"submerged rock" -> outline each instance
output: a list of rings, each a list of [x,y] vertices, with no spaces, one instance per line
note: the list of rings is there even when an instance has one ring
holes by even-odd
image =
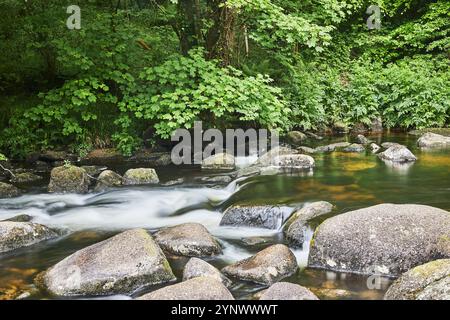
[[[90,181],[88,176],[85,170],[79,167],[70,165],[68,166],[62,166],[52,169],[51,173],[50,182],[48,186],[48,191],[52,193],[87,193]]]
[[[321,201],[308,204],[296,212],[292,216],[287,223],[284,230],[285,235],[290,245],[295,247],[302,246],[305,239],[308,224],[311,220],[323,215],[325,215],[331,212],[333,208],[333,205],[325,201]]]
[[[418,140],[418,146],[424,148],[437,148],[450,147],[450,137],[428,132],[421,136]]]
[[[25,172],[21,173],[18,173],[14,175],[11,179],[11,182],[14,183],[27,183],[42,180],[43,178],[30,172]]]
[[[227,153],[221,153],[214,155],[207,158],[202,161],[202,163],[201,168],[205,170],[233,170],[235,167],[235,160],[234,156]]]
[[[261,228],[272,229],[279,229],[289,216],[290,216],[294,209],[288,207],[270,206],[241,206],[237,205],[229,208],[225,211],[221,220],[220,225],[225,226],[241,226]]]
[[[223,175],[221,176],[204,177],[200,178],[200,181],[210,183],[219,183],[226,184],[231,182],[232,180],[231,176]]]
[[[106,190],[109,188],[120,187],[123,183],[123,177],[113,171],[109,170],[104,170],[99,176],[97,180],[97,183],[94,189],[94,191],[99,192]]]
[[[59,235],[55,232],[44,225],[26,222],[0,221],[0,253],[8,252],[19,248],[28,246],[47,240],[55,238]]]
[[[297,284],[290,283],[286,282],[279,282],[272,285],[261,295],[260,300],[319,300],[316,295],[306,288]]]
[[[450,212],[428,206],[407,204],[406,205],[383,204],[345,213],[325,220],[317,229],[311,244],[308,263],[309,267],[328,269],[338,271],[372,274],[376,273],[388,276],[396,276],[418,265],[437,259],[450,257],[450,244],[449,240],[450,228]]]
[[[393,145],[383,152],[378,154],[378,157],[383,160],[397,162],[405,162],[416,161],[417,159],[415,155],[407,148],[405,146],[397,145]]]
[[[416,267],[406,272],[390,286],[384,297],[385,300],[450,300],[450,259],[439,259]]]
[[[294,154],[290,155],[282,155],[275,158],[273,164],[274,166],[283,168],[304,169],[313,168],[315,164],[314,160],[311,156],[302,154]]]
[[[346,142],[338,142],[340,143],[335,143],[323,146],[320,146],[314,149],[315,151],[315,153],[332,152],[336,150],[337,149],[345,148],[351,145],[350,143]]]
[[[155,239],[164,251],[168,252],[175,255],[188,256],[196,256],[198,257],[215,255],[222,252],[220,244],[217,241],[208,231],[204,226],[198,223],[186,223],[175,226],[164,228],[154,234]]]
[[[210,277],[198,277],[163,288],[152,292],[138,298],[138,300],[234,300],[233,296],[225,286],[219,281]]]
[[[359,144],[351,144],[351,145],[343,149],[344,152],[355,152],[359,153],[361,152],[365,152],[365,147],[363,145]]]
[[[149,168],[137,168],[135,169],[130,169],[126,171],[123,177],[123,184],[126,185],[136,185],[151,184],[155,184],[159,183],[159,179],[155,169]]]
[[[57,296],[70,296],[79,295],[92,296],[118,294],[130,294],[142,287],[171,281],[175,279],[169,264],[161,250],[148,232],[142,229],[136,229],[123,232],[113,237],[78,251],[63,260],[39,275],[35,281],[38,286]]]
[[[307,139],[307,135],[299,131],[292,131],[287,134],[287,137],[289,141],[289,142],[295,145],[297,145],[301,143],[303,141]]]
[[[226,277],[216,268],[205,261],[198,258],[192,257],[185,266],[183,273],[183,281],[185,281],[193,278],[202,277],[210,277],[222,282],[225,286],[230,287],[232,284],[231,280]]]
[[[11,184],[0,182],[0,198],[10,198],[20,196],[21,193],[19,189]]]
[[[28,222],[32,221],[33,217],[25,214],[21,214],[8,219],[2,220],[3,221],[20,222]]]
[[[222,273],[228,276],[242,280],[249,281],[265,285],[271,285],[274,283],[295,273],[298,267],[296,258],[292,252],[287,246],[281,244],[277,244],[269,247],[248,258],[235,263],[222,269]]]

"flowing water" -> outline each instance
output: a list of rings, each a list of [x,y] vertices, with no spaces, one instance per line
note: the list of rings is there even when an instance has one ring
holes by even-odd
[[[392,134],[383,136],[369,137],[379,143],[386,141],[397,142],[408,145],[419,160],[412,164],[392,166],[383,162],[373,155],[337,152],[315,155],[316,167],[314,171],[272,176],[262,176],[236,180],[224,187],[198,181],[207,173],[191,168],[156,168],[161,180],[166,181],[183,177],[183,184],[169,187],[152,186],[123,188],[99,194],[76,195],[72,194],[62,195],[46,194],[44,183],[30,186],[27,194],[18,198],[0,200],[0,220],[9,218],[19,214],[27,214],[34,217],[33,222],[64,229],[66,235],[55,240],[20,249],[0,256],[0,299],[14,296],[18,292],[28,291],[33,289],[33,278],[42,271],[78,250],[130,228],[144,228],[153,231],[161,227],[188,222],[201,222],[223,245],[223,254],[207,259],[210,263],[219,268],[247,257],[274,243],[284,243],[281,226],[279,230],[227,227],[219,226],[222,211],[234,204],[274,204],[300,208],[307,203],[321,200],[330,202],[337,207],[329,216],[381,203],[409,203],[424,204],[450,210],[450,154],[449,150],[421,151],[414,146],[418,137],[402,134]],[[322,221],[313,221],[303,248],[294,251],[300,267],[298,272],[285,280],[307,286],[323,299],[380,299],[392,280],[383,278],[378,289],[369,289],[367,276],[312,269],[307,269],[308,250],[314,227]],[[249,299],[264,287],[238,281],[231,290],[237,299]],[[187,258],[177,257],[168,257],[176,275],[180,279]],[[259,237],[266,241],[252,246],[241,239],[250,237]],[[122,174],[128,167],[136,167],[140,165],[130,163],[112,166]],[[320,145],[338,141],[344,141],[350,137],[340,137],[320,141]],[[239,165],[244,166],[256,160],[255,158],[239,159]],[[33,290],[32,298],[52,298]],[[115,296],[108,299],[130,299],[125,296]]]

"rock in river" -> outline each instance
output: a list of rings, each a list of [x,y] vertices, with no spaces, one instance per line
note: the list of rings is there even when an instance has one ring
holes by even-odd
[[[285,235],[290,245],[295,247],[302,246],[305,239],[305,235],[307,230],[307,226],[309,221],[320,216],[325,215],[331,212],[334,206],[328,202],[322,201],[306,204],[305,206],[293,214],[293,215],[286,224],[285,229]]]
[[[315,153],[332,152],[336,150],[336,149],[345,148],[351,145],[349,142],[337,142],[339,143],[335,143],[323,146],[318,146],[320,147],[315,148]]]
[[[205,261],[195,257],[192,257],[185,266],[183,273],[183,281],[185,281],[193,278],[202,277],[211,277],[223,283],[225,286],[230,287],[232,283],[229,279],[222,274],[219,270]]]
[[[157,290],[138,298],[138,300],[234,300],[233,296],[225,286],[219,281],[210,277],[198,277]]]
[[[277,244],[269,247],[248,258],[235,263],[222,269],[222,272],[227,276],[245,281],[249,281],[265,285],[270,285],[287,277],[295,273],[298,267],[296,258],[292,252],[287,246],[281,244]]]
[[[385,300],[450,300],[450,259],[440,259],[416,267],[406,272],[390,286],[384,297]]]
[[[224,213],[220,225],[225,226],[241,226],[261,228],[272,229],[279,229],[282,225],[292,213],[294,209],[289,207],[269,206],[244,206],[236,205],[228,208]]]
[[[21,193],[19,189],[11,184],[0,182],[0,198],[10,198],[20,196]]]
[[[235,167],[235,160],[234,156],[227,153],[220,153],[211,156],[203,160],[202,163],[201,168],[205,170],[233,170]]]
[[[281,155],[275,158],[273,162],[273,165],[277,167],[283,168],[304,169],[312,168],[315,166],[315,162],[313,158],[311,156],[303,154],[292,154],[288,155]]]
[[[163,250],[175,255],[188,256],[210,256],[216,254],[221,253],[221,246],[217,241],[208,231],[203,225],[196,223],[187,223],[171,227],[163,228],[154,234],[156,240]]]
[[[421,136],[418,140],[418,146],[424,148],[435,148],[450,147],[450,137],[428,132]]]
[[[385,151],[378,154],[378,157],[383,160],[395,162],[405,162],[416,161],[417,159],[415,155],[407,148],[405,146],[397,145],[392,145],[386,150]]]
[[[34,223],[26,222],[2,221],[0,224],[0,253],[7,252],[23,247],[29,246],[37,243],[57,237],[57,233],[43,225]]]
[[[298,154],[298,151],[290,148],[278,146],[274,148],[260,156],[256,163],[255,162],[255,166],[269,166],[274,165],[274,162],[276,158],[280,156],[287,155]]]
[[[94,189],[96,192],[100,192],[105,190],[109,188],[120,187],[123,183],[123,178],[118,174],[113,171],[109,170],[104,170],[99,176],[97,180],[97,183]]]
[[[130,294],[142,287],[171,281],[176,279],[164,254],[148,232],[142,229],[135,229],[123,232],[113,237],[78,251],[63,260],[39,275],[35,281],[38,286],[57,296],[65,296],[82,295],[89,296],[119,294]]]
[[[372,141],[368,139],[368,138],[361,134],[358,134],[356,140],[357,138],[358,143],[362,144],[363,145],[367,145],[371,143],[372,143]]]
[[[404,205],[382,204],[345,213],[325,220],[317,229],[311,244],[308,265],[312,267],[341,271],[368,274],[377,273],[388,276],[397,276],[414,267],[432,260],[450,257],[450,213],[440,209],[428,206],[408,204]]]
[[[65,165],[52,169],[51,173],[50,182],[48,187],[48,191],[54,193],[87,193],[90,181],[90,180],[85,170],[79,167],[71,165],[67,166]]]
[[[301,143],[301,142],[307,139],[307,135],[299,131],[290,131],[287,135],[288,141],[295,145],[297,145]]]
[[[290,283],[286,282],[279,282],[272,285],[261,295],[260,300],[319,300],[316,295],[306,288],[297,284]]]
[[[353,152],[357,153],[364,152],[365,150],[364,146],[361,144],[357,144],[355,143],[343,149],[344,152]]]
[[[16,183],[26,183],[42,180],[42,177],[34,174],[30,172],[25,172],[21,173],[17,173],[11,178],[11,182]]]
[[[126,171],[123,177],[123,184],[126,185],[136,185],[151,184],[155,184],[159,183],[159,179],[155,169],[149,168],[138,168],[136,169],[130,169]]]

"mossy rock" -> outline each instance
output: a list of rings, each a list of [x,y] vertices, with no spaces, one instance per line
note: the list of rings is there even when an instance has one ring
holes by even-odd
[[[123,184],[126,185],[136,185],[151,184],[155,184],[159,183],[159,179],[155,169],[149,168],[138,168],[136,169],[130,169],[126,171],[123,177]]]
[[[50,182],[48,187],[48,191],[52,193],[87,193],[90,181],[85,169],[79,167],[71,165],[67,166],[65,165],[52,169],[51,173]]]
[[[19,189],[11,184],[0,182],[0,198],[10,198],[20,196],[21,193]]]

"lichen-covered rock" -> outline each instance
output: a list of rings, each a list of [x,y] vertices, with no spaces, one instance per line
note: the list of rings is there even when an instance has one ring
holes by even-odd
[[[351,144],[351,145],[343,149],[344,152],[353,152],[357,153],[364,152],[365,150],[364,146],[360,144],[358,144],[354,143],[356,144]]]
[[[428,132],[421,136],[418,140],[418,146],[424,148],[437,148],[450,147],[450,137]]]
[[[202,161],[201,168],[205,170],[233,170],[235,167],[235,160],[234,156],[227,153],[221,153],[210,156]]]
[[[236,205],[231,207],[230,207],[225,211],[221,220],[220,225],[225,226],[241,226],[262,228],[271,229],[279,229],[292,213],[293,209],[288,207],[272,206],[244,206]]]
[[[96,192],[100,192],[106,190],[110,188],[119,187],[121,186],[123,182],[123,178],[118,174],[113,171],[109,170],[104,170],[99,176],[97,180],[97,183],[94,189]]]
[[[440,259],[416,267],[406,272],[390,286],[384,297],[385,300],[450,300],[450,259]]]
[[[130,169],[126,171],[123,177],[123,184],[126,185],[136,185],[151,184],[155,184],[159,183],[159,179],[155,169],[149,168],[137,168],[135,169]]]
[[[222,252],[221,247],[217,240],[212,236],[204,226],[198,223],[186,223],[176,226],[163,228],[154,234],[155,239],[164,251],[168,252],[175,255],[188,256],[194,256],[198,257],[215,255]]]
[[[306,154],[312,154],[316,151],[312,148],[304,146],[301,146],[296,149],[301,153]]]
[[[398,143],[392,142],[384,142],[380,145],[384,148],[387,149],[393,146],[405,147],[405,146]]]
[[[269,247],[248,258],[235,263],[226,267],[221,270],[226,276],[246,281],[249,281],[265,285],[270,285],[287,277],[295,273],[298,267],[296,259],[293,253],[287,246],[281,244],[277,244]]]
[[[376,153],[381,149],[381,147],[374,143],[371,143],[370,146],[371,152],[375,154]]]
[[[303,141],[307,139],[307,135],[299,131],[290,131],[289,133],[288,131],[287,137],[289,141],[290,142],[295,145],[297,145],[301,143]]]
[[[316,295],[306,288],[297,284],[290,283],[286,282],[279,282],[272,285],[261,295],[260,300],[319,300]]]
[[[19,189],[11,184],[0,182],[0,198],[10,198],[20,196],[21,193]]]
[[[282,155],[275,158],[273,164],[274,166],[283,168],[302,169],[306,169],[313,168],[315,164],[314,160],[311,156],[303,154],[292,154],[290,155]]]
[[[113,237],[78,251],[63,260],[39,275],[35,281],[38,286],[54,295],[61,296],[72,296],[76,295],[93,296],[117,294],[129,294],[143,287],[175,280],[171,268],[162,251],[147,231],[142,229],[136,229],[123,232]]]
[[[226,277],[216,268],[205,261],[198,258],[192,257],[194,258],[190,258],[183,271],[183,281],[185,281],[193,278],[202,277],[211,277],[223,283],[225,286],[230,287],[232,284],[231,280]]]
[[[92,165],[86,165],[80,167],[85,170],[88,175],[92,177],[95,177],[101,174],[101,172],[102,172],[108,168],[104,166]]]
[[[297,247],[302,246],[305,239],[308,224],[311,220],[316,218],[327,214],[331,212],[334,206],[328,202],[322,201],[306,204],[305,206],[293,214],[284,227],[284,231],[286,238],[291,246]]]
[[[278,146],[265,153],[259,157],[259,158],[255,164],[256,167],[266,166],[270,166],[274,164],[274,160],[278,157],[280,156],[287,155],[298,154],[298,151],[290,148]]]
[[[52,193],[87,193],[90,181],[88,176],[85,170],[79,167],[70,165],[68,166],[62,166],[52,169],[51,173],[50,182],[48,187],[48,191]]]
[[[23,247],[29,246],[37,243],[57,237],[57,233],[43,225],[27,222],[2,221],[0,224],[0,253],[7,252]]]
[[[345,213],[325,220],[316,230],[311,246],[308,262],[309,267],[328,269],[339,271],[372,274],[376,273],[388,276],[397,276],[414,267],[432,260],[450,257],[450,212],[429,206],[409,204],[405,205],[382,204]]]
[[[336,150],[337,149],[345,148],[351,145],[351,143],[347,142],[338,142],[340,143],[335,143],[323,146],[320,146],[314,149],[315,151],[315,153],[332,152]]]
[[[138,298],[138,300],[234,300],[233,296],[225,286],[219,281],[210,277],[198,277],[163,288],[152,292]]]
[[[21,173],[17,173],[11,178],[11,182],[14,183],[27,183],[42,180],[42,177],[34,174],[30,172],[25,172]]]
[[[364,136],[365,135],[359,134],[356,139],[357,139],[358,143],[363,145],[367,145],[373,142]]]
[[[22,214],[15,216],[8,219],[2,220],[3,221],[20,222],[30,222],[33,218],[34,217],[25,214]]]
[[[386,150],[385,151],[378,154],[378,157],[383,160],[395,162],[407,162],[416,161],[417,159],[415,155],[407,148],[405,146],[397,145],[392,145]]]

